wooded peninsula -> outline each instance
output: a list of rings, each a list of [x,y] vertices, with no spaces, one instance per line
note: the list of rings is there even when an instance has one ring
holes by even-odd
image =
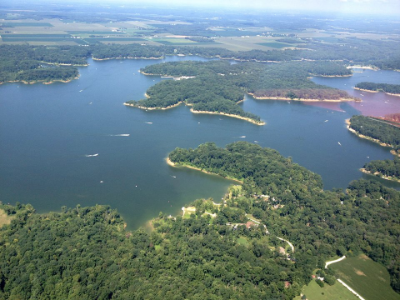
[[[355,89],[364,90],[364,91],[373,92],[377,92],[381,91],[386,93],[390,95],[400,96],[400,85],[398,84],[391,84],[379,83],[365,82],[361,82],[357,84],[356,83]]]

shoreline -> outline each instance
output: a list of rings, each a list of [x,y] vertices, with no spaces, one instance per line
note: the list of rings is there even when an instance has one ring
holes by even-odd
[[[361,99],[346,98],[334,99],[326,99],[322,100],[318,99],[307,99],[299,98],[301,99],[296,98],[292,99],[287,97],[268,97],[260,96],[262,97],[256,96],[252,93],[247,93],[255,99],[258,100],[274,100],[289,101],[308,102],[329,102],[333,103],[348,102],[353,102],[351,101],[358,102],[362,102]]]
[[[204,114],[221,115],[231,117],[247,121],[256,125],[262,126],[266,124],[266,123],[262,121],[258,121],[245,117],[244,117],[237,115],[229,114],[221,112],[200,111],[195,110],[192,108],[191,107],[190,111],[195,114]]]
[[[178,106],[183,103],[182,101],[167,107],[151,107],[139,106],[126,102],[122,104],[126,106],[134,107],[145,110],[166,110],[177,107]]]
[[[369,90],[356,87],[353,88],[356,90],[363,91],[373,93],[377,93],[380,91]]]
[[[81,67],[85,67],[89,66],[89,63],[83,64],[74,64],[60,63],[48,62],[44,61],[40,61],[40,63],[52,65],[61,66],[66,66]]]
[[[166,157],[165,160],[168,165],[172,167],[183,167],[195,170],[209,175],[213,175],[217,176],[230,180],[243,184],[243,181],[234,178],[228,177],[222,177],[221,175],[207,171],[201,169],[190,165],[185,164],[185,165],[175,163],[170,160],[169,157]]]
[[[61,80],[63,79],[57,80],[57,79],[50,81],[38,80],[32,81],[20,80],[16,80],[10,81],[0,82],[0,85],[6,83],[17,83],[30,84],[34,84],[41,83],[47,85],[52,84],[58,82],[64,83],[68,83],[74,80],[79,79],[80,75],[79,73],[76,77],[66,80]]]
[[[371,93],[377,93],[382,92],[388,95],[399,97],[400,97],[400,94],[396,94],[387,92],[382,90],[378,91],[374,90],[362,89],[363,88],[354,87],[355,90],[363,91]]]
[[[336,78],[349,77],[353,76],[353,74],[339,75],[321,75],[311,74],[312,77],[316,77],[331,78]]]
[[[393,148],[395,147],[389,144],[384,143],[377,139],[372,138],[361,134],[355,130],[351,128],[350,127],[351,124],[350,119],[346,119],[345,122],[348,125],[346,126],[348,130],[356,135],[360,138],[368,140],[376,143],[384,147],[388,147]]]
[[[380,178],[391,181],[398,182],[400,183],[400,178],[397,178],[393,176],[388,176],[381,174],[383,173],[377,172],[373,173],[369,171],[364,168],[360,168],[359,170],[363,173],[366,174],[379,177]]]
[[[391,150],[390,151],[390,152],[392,155],[400,157],[400,153],[398,153],[393,149]]]
[[[128,57],[120,57],[104,58],[97,58],[93,56],[92,55],[92,59],[96,61],[103,61],[117,59],[117,60],[130,59],[152,59],[154,60],[163,59],[163,57]]]
[[[358,65],[354,65],[352,66],[348,66],[345,68],[350,69],[363,69],[376,71],[380,70],[379,68],[371,65],[367,66]]]
[[[189,79],[196,78],[196,76],[185,76],[187,75],[176,76],[163,74],[147,73],[141,70],[138,72],[146,76],[160,76],[160,78],[165,79],[172,79],[176,81],[184,79]]]

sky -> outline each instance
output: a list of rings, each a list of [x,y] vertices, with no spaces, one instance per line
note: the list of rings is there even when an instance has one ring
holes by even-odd
[[[198,6],[205,6],[229,8],[264,10],[264,9],[289,10],[326,11],[340,13],[385,14],[396,14],[400,15],[400,0],[271,0],[188,0],[148,0],[147,3],[154,3],[162,5]],[[133,3],[138,2],[133,0],[99,0],[105,2],[109,1],[114,3],[118,2]]]
[[[186,7],[205,7],[229,9],[239,9],[249,11],[254,10],[258,11],[269,10],[302,11],[318,11],[331,12],[335,14],[340,13],[382,15],[400,15],[400,0],[82,0],[0,0],[4,4],[42,3],[75,4],[77,3],[95,5],[101,4],[124,5],[131,5],[151,6],[153,3],[162,8],[166,7],[171,8],[175,6]]]

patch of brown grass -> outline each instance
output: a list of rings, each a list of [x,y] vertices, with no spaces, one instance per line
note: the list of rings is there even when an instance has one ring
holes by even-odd
[[[8,216],[4,210],[2,209],[0,209],[0,227],[1,227],[6,224],[10,224],[12,219],[14,218],[9,216]]]
[[[357,269],[354,269],[355,273],[360,276],[366,276],[365,273]]]

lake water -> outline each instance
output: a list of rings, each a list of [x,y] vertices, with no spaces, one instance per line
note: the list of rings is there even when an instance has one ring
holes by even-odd
[[[260,115],[267,125],[259,126],[237,119],[220,116],[191,114],[188,107],[182,106],[166,111],[146,111],[122,105],[126,100],[143,98],[147,88],[161,80],[158,76],[142,76],[137,70],[147,65],[160,62],[156,60],[117,60],[97,62],[90,60],[90,67],[80,68],[80,79],[64,84],[42,85],[7,84],[0,86],[0,201],[30,203],[40,212],[52,210],[60,211],[61,206],[108,204],[119,211],[127,222],[129,228],[136,228],[162,211],[169,214],[177,214],[183,205],[202,197],[212,197],[218,201],[232,182],[192,170],[172,168],[165,163],[164,158],[176,147],[196,147],[203,142],[212,141],[221,146],[240,140],[256,142],[262,146],[277,149],[283,156],[291,156],[294,161],[321,175],[326,188],[345,188],[350,181],[365,176],[357,170],[370,160],[393,158],[388,150],[373,143],[358,138],[347,130],[344,121],[357,112],[350,104],[343,104],[336,110],[312,106],[297,102],[273,101],[257,101],[249,97],[241,104],[245,110]],[[168,57],[167,61],[189,59],[185,57]],[[378,79],[382,72],[372,72]],[[348,78],[342,80],[355,80],[356,76]],[[324,84],[335,81],[329,78]]]

